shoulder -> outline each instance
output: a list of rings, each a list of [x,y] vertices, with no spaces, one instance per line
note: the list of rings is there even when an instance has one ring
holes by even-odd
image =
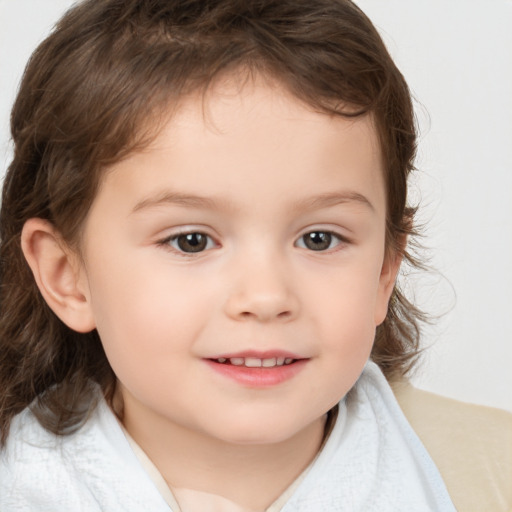
[[[42,427],[28,407],[13,420],[6,446],[0,453],[0,510],[13,511],[65,510],[61,508],[55,509],[55,497],[60,495],[59,500],[69,510],[99,510],[97,506],[88,508],[88,481],[77,472],[76,461],[82,457],[86,440],[95,429],[93,421],[89,422],[84,430],[68,436],[56,436]]]
[[[460,402],[415,388],[405,380],[391,384],[396,397],[406,417],[436,464],[444,480],[456,507],[461,512],[477,510],[487,510],[495,512],[509,512],[512,508],[512,414],[502,410]]]
[[[104,402],[100,402],[85,424],[75,433],[63,436],[57,436],[45,430],[28,408],[14,419],[6,447],[0,453],[0,511],[5,512],[64,512],[75,511],[100,512],[104,510],[122,510],[128,512],[142,510],[145,505],[156,511],[162,510],[162,501],[137,461],[114,415]]]

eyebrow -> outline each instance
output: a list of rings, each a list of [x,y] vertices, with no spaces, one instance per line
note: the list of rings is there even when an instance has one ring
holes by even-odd
[[[132,210],[132,213],[151,208],[168,205],[174,205],[192,208],[196,208],[216,210],[225,209],[232,209],[231,203],[223,200],[214,199],[209,197],[166,191],[165,192],[149,197],[138,202]],[[294,206],[297,211],[312,210],[326,208],[342,204],[353,203],[360,204],[366,207],[374,213],[375,209],[374,206],[366,196],[354,191],[325,193],[299,200]]]
[[[211,209],[220,209],[221,203],[225,203],[208,197],[166,191],[162,193],[142,200],[136,204],[131,213],[135,213],[141,210],[167,205],[175,205],[194,208]]]
[[[369,199],[362,194],[354,191],[344,191],[340,192],[336,192],[320,194],[312,197],[308,197],[298,202],[296,208],[301,210],[303,209],[310,210],[326,208],[343,204],[357,203],[364,206],[373,212],[375,212],[375,208]]]

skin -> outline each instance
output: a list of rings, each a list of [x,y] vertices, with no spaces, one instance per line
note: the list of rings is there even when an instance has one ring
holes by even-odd
[[[322,440],[326,414],[355,383],[369,357],[377,325],[384,320],[400,259],[385,257],[385,187],[378,139],[371,115],[350,120],[313,111],[278,86],[260,78],[241,86],[228,82],[215,86],[208,94],[206,112],[202,98],[189,97],[161,130],[151,146],[113,166],[106,174],[84,225],[81,260],[63,250],[61,258],[69,262],[68,277],[52,278],[62,287],[52,294],[57,297],[64,287],[75,302],[61,298],[57,305],[48,290],[43,293],[54,310],[69,325],[78,330],[97,328],[119,383],[118,394],[124,405],[122,420],[129,433],[138,442],[171,485],[220,495],[241,505],[265,509],[315,457]],[[207,359],[249,350],[290,352],[305,360],[298,373],[282,383],[263,387],[242,384],[213,370]],[[30,263],[50,245],[57,254],[57,235],[36,220],[24,230],[24,248]],[[205,249],[194,253],[183,252],[183,233],[200,233],[207,237]],[[329,247],[313,251],[306,243],[308,233],[332,233]],[[39,278],[40,288],[51,289],[51,279]]]

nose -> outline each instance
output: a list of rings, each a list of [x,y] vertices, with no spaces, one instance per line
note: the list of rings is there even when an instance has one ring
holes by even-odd
[[[232,266],[231,289],[225,304],[225,312],[231,318],[239,321],[250,320],[266,323],[276,321],[285,322],[293,320],[299,312],[299,300],[289,271],[285,265],[278,263],[277,258],[267,257],[256,262],[253,260],[237,267],[238,271]]]

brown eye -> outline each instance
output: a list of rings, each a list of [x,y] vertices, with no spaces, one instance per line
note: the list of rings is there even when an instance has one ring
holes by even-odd
[[[339,236],[334,233],[325,231],[312,231],[302,236],[297,243],[297,246],[308,249],[314,251],[325,251],[334,247],[339,244],[342,240]]]
[[[170,242],[172,246],[182,252],[189,253],[195,253],[203,251],[207,248],[209,248],[209,237],[201,233],[190,233],[179,235],[173,238]]]

